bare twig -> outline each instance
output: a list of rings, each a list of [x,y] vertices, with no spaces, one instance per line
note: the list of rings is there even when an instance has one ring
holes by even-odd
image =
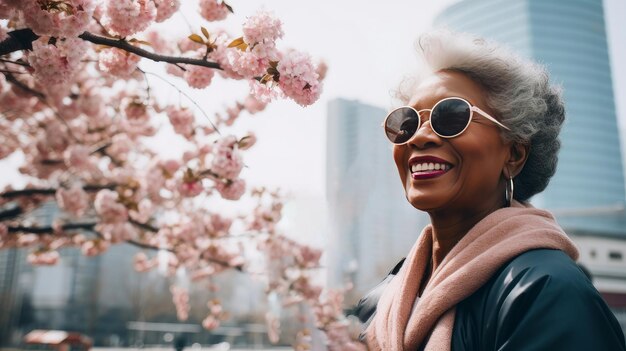
[[[175,85],[164,78],[154,73],[145,71],[142,71],[144,74],[151,75],[156,77],[165,83],[169,85],[175,89],[181,94],[187,98],[192,104],[198,108],[203,115],[209,122],[214,130],[219,134],[217,135],[221,135],[221,134],[217,127],[212,121],[201,107],[187,94]]]

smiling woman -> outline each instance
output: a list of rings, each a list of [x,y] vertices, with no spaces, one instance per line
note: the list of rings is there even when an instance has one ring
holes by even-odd
[[[577,266],[578,250],[549,213],[532,207],[527,201],[546,187],[555,170],[560,143],[558,137],[564,117],[564,108],[559,89],[549,84],[549,75],[542,66],[523,59],[497,44],[465,34],[440,31],[421,37],[420,48],[429,72],[403,95],[406,106],[393,110],[382,124],[393,147],[393,155],[407,199],[415,208],[429,214],[431,222],[422,232],[405,261],[401,262],[380,285],[360,301],[354,312],[366,326],[362,335],[370,350],[625,350],[624,337],[617,321],[587,277]]]

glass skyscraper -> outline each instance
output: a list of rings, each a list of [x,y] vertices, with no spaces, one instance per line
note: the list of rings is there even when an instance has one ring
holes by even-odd
[[[555,83],[562,85],[566,104],[566,121],[561,134],[562,144],[557,172],[547,189],[533,200],[537,205],[554,211],[563,227],[571,234],[582,233],[626,238],[626,229],[624,177],[615,107],[602,0],[463,0],[442,11],[435,21],[436,26],[445,26],[456,30],[473,33],[507,44],[514,50],[547,66]]]
[[[361,296],[379,282],[410,249],[428,220],[426,215],[412,207],[406,200],[393,158],[391,145],[385,137],[380,125],[386,114],[384,109],[354,101],[342,99],[336,99],[329,102],[327,120],[327,198],[328,202],[330,235],[328,249],[329,283],[335,286],[349,279],[355,284],[351,295],[347,297],[348,303]]]

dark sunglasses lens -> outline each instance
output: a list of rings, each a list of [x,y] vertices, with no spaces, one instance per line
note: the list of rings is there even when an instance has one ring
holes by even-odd
[[[468,103],[459,99],[450,99],[439,102],[433,109],[430,120],[432,128],[439,134],[443,136],[455,136],[464,130],[469,123],[471,111]]]
[[[399,144],[406,142],[414,135],[419,126],[419,117],[417,113],[414,109],[407,107],[402,107],[391,112],[386,120],[385,127],[385,132],[388,138],[392,143]]]

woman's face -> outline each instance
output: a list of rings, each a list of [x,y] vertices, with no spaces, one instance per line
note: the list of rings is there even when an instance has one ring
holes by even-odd
[[[394,145],[393,154],[408,201],[416,208],[429,212],[440,211],[475,211],[491,206],[501,206],[504,202],[504,180],[502,176],[505,163],[509,156],[510,148],[500,137],[500,127],[476,113],[467,129],[460,135],[450,139],[440,137],[432,131],[429,120],[430,116],[428,112],[422,112],[422,126],[407,144],[401,145]],[[493,116],[498,117],[485,103],[485,91],[481,86],[462,73],[454,71],[440,71],[427,78],[417,89],[409,104],[417,110],[430,109],[441,99],[449,97],[461,97]],[[445,163],[445,168],[436,172],[418,171],[416,165],[425,163]]]

